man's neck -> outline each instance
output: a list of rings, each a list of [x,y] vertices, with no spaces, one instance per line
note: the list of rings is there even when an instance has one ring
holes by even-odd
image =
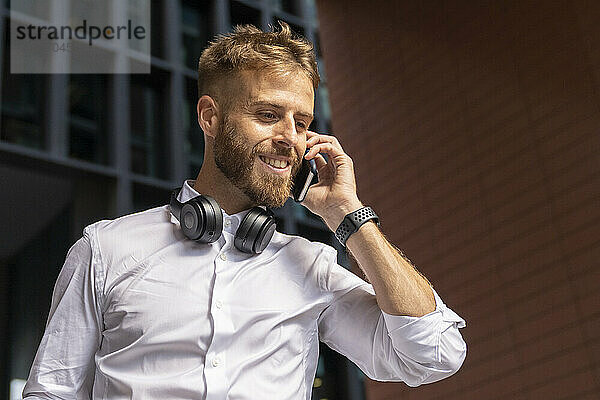
[[[231,183],[215,165],[206,163],[202,167],[194,183],[193,188],[200,194],[209,196],[215,199],[219,205],[226,213],[230,215],[249,209],[254,205],[243,192]]]

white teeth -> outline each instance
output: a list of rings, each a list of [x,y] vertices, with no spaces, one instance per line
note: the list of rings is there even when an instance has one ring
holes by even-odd
[[[288,163],[287,161],[274,159],[265,157],[266,156],[260,156],[261,160],[270,165],[276,168],[280,168],[281,169],[287,167]]]

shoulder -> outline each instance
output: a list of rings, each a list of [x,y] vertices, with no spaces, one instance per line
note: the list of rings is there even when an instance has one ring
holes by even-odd
[[[322,264],[337,263],[337,250],[331,246],[320,242],[312,241],[300,236],[286,234],[276,231],[269,246],[271,251],[283,253],[297,260],[307,260],[313,262],[320,260]]]
[[[87,226],[83,232],[107,240],[117,240],[121,239],[126,235],[137,235],[145,233],[149,230],[153,230],[162,225],[170,224],[170,215],[168,207],[166,205],[139,212],[130,214],[109,220],[102,220]]]
[[[173,225],[171,221],[168,206],[164,205],[110,220],[102,220],[88,226],[84,230],[84,236],[88,236],[93,251],[98,252],[105,266],[121,264],[129,259],[136,260],[141,260],[154,252],[156,248],[160,247],[174,240],[173,233]]]

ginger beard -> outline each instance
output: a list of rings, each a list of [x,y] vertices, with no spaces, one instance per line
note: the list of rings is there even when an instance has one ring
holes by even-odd
[[[215,164],[227,178],[255,204],[275,208],[282,207],[290,194],[294,178],[300,167],[301,161],[294,148],[271,148],[265,143],[260,143],[249,149],[244,140],[244,136],[239,132],[226,115],[219,127],[219,131],[215,138],[214,149]],[[264,171],[260,168],[255,167],[255,163],[259,162],[258,153],[289,157],[294,161],[289,176],[281,176]]]

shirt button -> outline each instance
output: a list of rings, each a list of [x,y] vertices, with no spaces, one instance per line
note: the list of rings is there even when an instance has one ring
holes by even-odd
[[[223,305],[222,301],[221,300],[217,300],[215,303],[215,306],[219,309],[221,309]]]
[[[217,357],[214,357],[212,361],[212,365],[213,367],[217,367],[221,364],[221,360],[220,357],[216,356]]]
[[[225,253],[221,253],[220,256],[221,260],[226,261],[227,259],[227,257]]]
[[[230,219],[226,219],[224,222],[224,224],[227,228],[228,227],[231,225],[231,221]]]

